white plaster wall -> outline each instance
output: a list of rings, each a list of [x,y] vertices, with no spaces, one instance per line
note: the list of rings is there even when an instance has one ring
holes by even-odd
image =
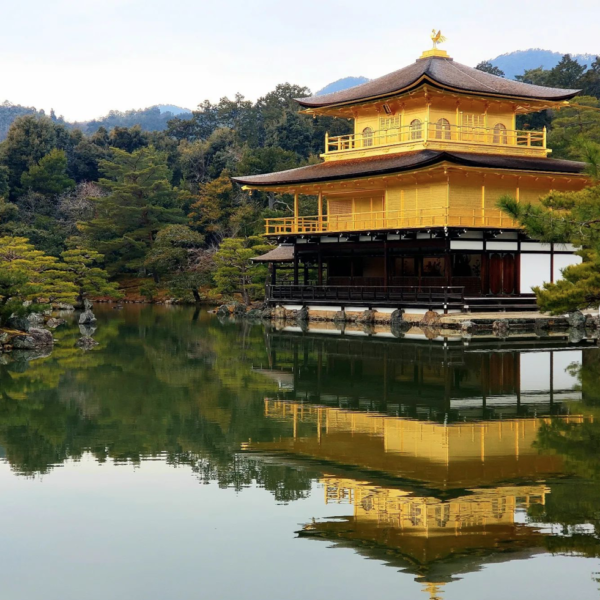
[[[542,284],[551,280],[551,258],[550,254],[521,254],[520,285],[521,293],[532,293],[533,286],[541,286]]]
[[[582,259],[580,256],[568,254],[568,255],[555,254],[554,259],[554,272],[553,274],[555,282],[562,278],[561,270],[569,266],[582,263]]]

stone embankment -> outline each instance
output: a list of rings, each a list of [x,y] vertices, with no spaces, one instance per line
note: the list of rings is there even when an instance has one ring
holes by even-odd
[[[465,313],[445,314],[434,311],[424,311],[420,314],[406,312],[400,309],[389,311],[347,309],[338,311],[313,309],[304,306],[297,309],[290,309],[283,306],[270,307],[263,304],[257,304],[246,306],[240,303],[233,303],[220,306],[216,313],[220,317],[234,317],[257,320],[272,320],[302,326],[309,323],[328,322],[341,326],[345,324],[354,324],[366,327],[389,327],[392,333],[405,330],[415,326],[440,330],[459,331],[466,335],[473,334],[490,333],[501,338],[512,334],[524,332],[533,332],[540,336],[548,335],[553,332],[568,332],[575,342],[584,338],[598,338],[600,330],[600,321],[598,315],[586,314],[578,311],[562,316],[554,316],[537,312],[512,313],[508,312],[482,313]]]
[[[61,317],[61,312],[70,312],[74,310],[72,306],[61,304],[55,307],[58,312],[50,310],[43,313],[33,313],[27,316],[14,316],[7,320],[6,327],[0,329],[0,356],[17,352],[29,359],[37,358],[48,355],[54,346],[54,337],[52,331],[65,324],[66,320]]]

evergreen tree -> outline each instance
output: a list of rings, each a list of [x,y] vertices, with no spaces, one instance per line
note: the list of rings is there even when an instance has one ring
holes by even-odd
[[[555,283],[548,283],[534,289],[541,310],[559,314],[575,310],[600,306],[600,183],[577,192],[553,192],[541,198],[540,204],[520,203],[510,197],[502,197],[499,202],[499,207],[520,223],[532,238],[548,243],[570,243],[581,249],[576,252],[583,259],[580,264],[567,267],[562,272],[563,278]],[[600,145],[589,142],[581,149],[588,157],[590,174],[597,179],[600,174]]]
[[[483,61],[476,65],[476,69],[493,75],[501,77],[505,77],[505,73],[499,67],[492,65],[492,63],[488,61]]]
[[[170,184],[170,172],[166,163],[166,157],[152,148],[142,148],[131,153],[112,148],[112,160],[101,161],[101,169],[106,176],[98,182],[107,192],[106,196],[94,199],[96,209],[94,218],[80,225],[85,245],[103,254],[109,267],[109,273],[136,272],[143,268],[146,256],[154,241],[156,234],[166,225],[186,222],[181,207],[180,193]]]
[[[57,259],[35,249],[26,238],[18,237],[0,237],[0,323],[14,313],[23,314],[39,309],[38,305],[24,306],[24,302],[74,302],[77,295],[77,289],[70,274],[62,270]]]
[[[24,172],[21,177],[21,185],[24,190],[31,190],[37,193],[48,196],[53,196],[58,195],[75,186],[75,181],[68,177],[67,172],[67,158],[66,154],[63,150],[53,149],[46,155],[35,165],[31,166],[28,171]]]
[[[241,294],[244,303],[247,304],[261,293],[264,288],[267,274],[267,269],[264,265],[251,263],[251,259],[271,249],[262,238],[256,236],[244,239],[238,238],[231,238],[224,240],[215,256],[215,269],[214,278],[216,291],[227,296],[237,293]]]
[[[59,269],[66,272],[70,275],[69,279],[74,283],[77,289],[77,303],[82,306],[84,299],[90,296],[105,296],[113,298],[120,298],[122,295],[117,284],[109,281],[107,272],[97,265],[102,263],[104,257],[94,250],[75,249],[62,252],[62,262],[59,266]]]

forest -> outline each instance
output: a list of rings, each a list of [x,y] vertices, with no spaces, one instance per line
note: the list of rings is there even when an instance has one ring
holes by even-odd
[[[318,162],[327,130],[332,136],[351,132],[351,123],[347,120],[300,115],[295,98],[311,95],[308,88],[285,83],[254,102],[239,94],[215,103],[204,101],[192,113],[175,116],[167,112],[168,121],[149,131],[139,125],[121,126],[117,112],[111,122],[91,122],[83,131],[53,114],[47,116],[33,109],[14,115],[0,148],[0,317],[7,299],[30,299],[51,288],[57,290],[50,300],[71,298],[81,300],[87,295],[118,297],[128,281],[135,281],[141,294],[149,299],[165,293],[178,300],[201,301],[214,294],[229,296],[240,292],[245,302],[261,296],[266,268],[249,264],[248,259],[265,250],[263,218],[291,215],[291,199],[257,192],[250,194],[231,182],[230,176],[266,173]],[[587,70],[566,54],[556,68],[528,70],[519,79],[531,83],[584,90],[571,107],[520,118],[519,128],[549,128],[548,141],[554,158],[583,159],[585,143],[600,143],[600,62],[598,58]],[[498,69],[484,62],[476,68],[502,76]]]

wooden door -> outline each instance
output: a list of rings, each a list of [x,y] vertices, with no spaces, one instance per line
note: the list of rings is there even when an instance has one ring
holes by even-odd
[[[516,255],[512,253],[492,253],[489,259],[489,293],[494,296],[507,295],[514,295],[516,292]]]

